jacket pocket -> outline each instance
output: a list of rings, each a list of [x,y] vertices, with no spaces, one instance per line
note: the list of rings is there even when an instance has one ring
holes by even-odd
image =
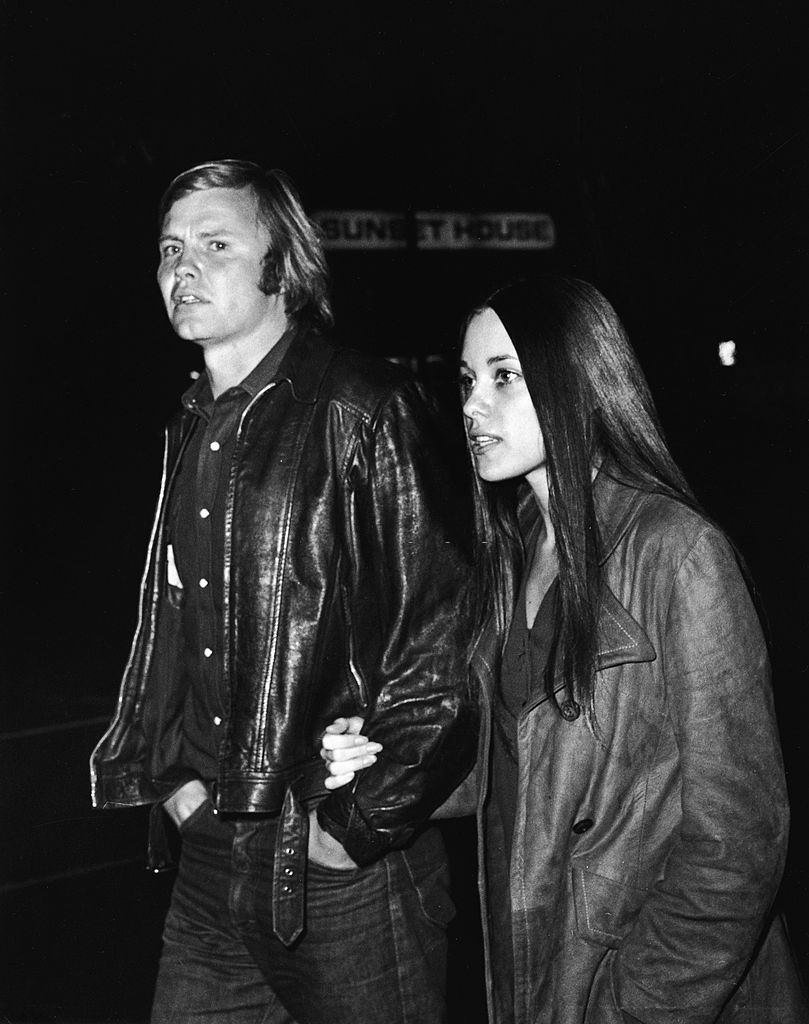
[[[646,890],[636,888],[580,867],[574,867],[572,873],[577,929],[580,936],[585,942],[617,949],[630,931],[646,897]]]
[[[178,825],[178,831],[182,834],[195,826],[197,822],[202,819],[210,808],[210,798],[206,798]]]

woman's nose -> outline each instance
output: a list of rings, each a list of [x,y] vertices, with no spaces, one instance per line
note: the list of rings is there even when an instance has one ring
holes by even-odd
[[[463,403],[462,410],[467,422],[471,425],[474,421],[482,412],[482,404],[478,389],[473,389],[468,395]]]

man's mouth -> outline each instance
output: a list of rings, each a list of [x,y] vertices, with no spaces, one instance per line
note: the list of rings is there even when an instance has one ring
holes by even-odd
[[[175,307],[200,303],[204,301],[192,294],[183,294],[181,295],[174,295],[173,302]]]
[[[500,439],[491,435],[483,434],[478,434],[469,436],[470,446],[473,454],[478,455],[482,454],[490,449],[500,441]]]

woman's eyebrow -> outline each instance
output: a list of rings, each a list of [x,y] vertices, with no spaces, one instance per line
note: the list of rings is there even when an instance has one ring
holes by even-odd
[[[486,365],[490,366],[496,363],[509,360],[513,360],[518,361],[518,357],[510,354],[503,354],[489,357],[486,361]],[[464,368],[471,369],[467,363],[463,360],[460,360],[459,364],[459,368]]]

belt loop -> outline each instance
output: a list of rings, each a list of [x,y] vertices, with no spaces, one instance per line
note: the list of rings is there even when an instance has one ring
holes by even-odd
[[[148,834],[147,857],[147,869],[156,874],[171,870],[175,867],[170,850],[165,825],[165,812],[162,802],[156,802],[150,809]]]
[[[274,933],[285,946],[291,946],[303,932],[305,915],[305,879],[308,849],[309,819],[295,791],[295,782],[288,786],[277,832],[273,873],[272,908]]]

